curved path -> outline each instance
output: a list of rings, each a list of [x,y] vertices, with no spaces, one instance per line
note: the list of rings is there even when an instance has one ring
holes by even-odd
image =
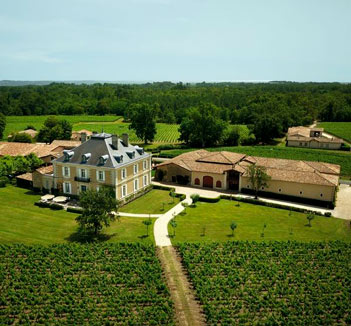
[[[184,210],[182,203],[188,203],[189,205],[193,202],[188,194],[186,198],[164,214],[162,215],[155,221],[154,226],[154,234],[156,246],[161,246],[159,247],[167,246],[171,246],[171,242],[168,233],[168,224],[170,220]]]
[[[127,217],[132,217],[149,218],[147,217],[154,218],[158,218],[162,216],[162,214],[140,214],[132,213],[118,212],[116,215]]]

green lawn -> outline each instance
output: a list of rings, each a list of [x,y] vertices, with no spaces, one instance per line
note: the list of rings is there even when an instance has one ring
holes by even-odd
[[[179,202],[179,198],[174,198],[174,202],[170,194],[169,196],[169,191],[156,189],[151,190],[151,191],[135,200],[120,208],[120,212],[133,213],[158,214],[162,214],[166,212],[173,207]]]
[[[294,212],[290,215],[288,210],[279,209],[244,203],[240,203],[240,207],[236,206],[239,202],[227,200],[221,200],[217,203],[210,203],[198,202],[196,208],[188,207],[185,215],[178,215],[176,218],[177,225],[176,230],[176,237],[171,241],[174,243],[181,242],[243,240],[295,240],[299,241],[328,240],[344,240],[349,241],[351,238],[351,232],[349,226],[349,222],[340,219],[317,216],[311,221],[312,227],[306,226],[308,222],[305,214]],[[234,237],[230,237],[231,233],[230,225],[233,220],[238,225],[234,233]],[[173,235],[173,230],[169,224],[169,233]],[[266,227],[264,233],[264,237],[261,236],[263,229],[265,223]],[[201,235],[205,226],[205,236]]]
[[[74,241],[77,228],[75,220],[76,214],[52,210],[48,208],[39,208],[33,204],[41,197],[28,190],[12,186],[8,186],[5,188],[0,188],[0,196],[1,200],[0,211],[0,243],[44,244],[59,243]],[[110,236],[108,242],[138,242],[153,243],[154,239],[151,232],[151,236],[145,238],[146,228],[142,223],[142,219],[122,217],[119,221],[112,222],[111,227],[107,228],[104,233]],[[150,231],[154,227],[150,225]]]
[[[349,142],[351,142],[351,122],[322,122],[318,124],[318,127],[321,127],[325,129],[325,131],[330,133],[345,140]]]

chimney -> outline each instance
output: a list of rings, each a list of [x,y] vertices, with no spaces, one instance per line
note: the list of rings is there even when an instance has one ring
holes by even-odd
[[[122,136],[122,140],[125,147],[127,147],[129,144],[129,137],[127,133],[123,133]]]
[[[81,135],[81,143],[82,143],[86,142],[87,138],[87,134],[84,132],[82,132]]]
[[[112,137],[112,145],[115,150],[118,150],[118,136],[115,134],[113,134]]]

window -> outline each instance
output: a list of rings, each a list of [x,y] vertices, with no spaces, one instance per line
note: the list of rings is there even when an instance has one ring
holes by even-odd
[[[86,178],[86,174],[87,176],[86,171],[85,169],[81,169],[80,172],[80,177],[82,178]]]
[[[323,194],[321,192],[320,197],[323,197]]]
[[[144,175],[143,180],[143,186],[146,186],[148,184],[147,180],[148,182],[147,175]]]
[[[281,189],[277,190],[280,192],[281,192]]]
[[[65,193],[70,194],[71,192],[71,184],[67,182],[65,182],[64,185],[64,190],[63,188],[64,192]]]
[[[222,184],[220,183],[222,182],[218,180],[216,183],[216,187],[219,188],[221,188]]]
[[[47,179],[45,182],[45,188],[48,189],[49,189],[49,182]]]
[[[138,179],[135,179],[134,182],[134,191],[137,191],[138,189]]]
[[[300,191],[300,195],[304,194],[302,193],[304,192]]]
[[[87,190],[87,186],[83,185],[81,185],[80,190],[81,188],[81,192],[85,192]]]
[[[104,181],[105,179],[105,171],[103,171],[99,170],[98,172],[97,170],[97,180],[100,181]]]
[[[147,161],[145,161],[147,160],[143,161],[143,169],[146,170],[147,168]]]
[[[126,173],[126,169],[125,168],[121,170],[121,179],[125,179],[127,175]]]
[[[136,163],[134,166],[134,174],[137,174],[138,172],[138,166]]]
[[[300,141],[299,146],[302,146],[302,142],[301,143]]]
[[[264,187],[262,185],[261,190],[264,190]]]
[[[200,185],[200,179],[199,178],[195,178],[195,185]]]
[[[64,168],[63,166],[63,176],[66,177],[70,177],[70,171],[69,167],[65,166]]]
[[[122,197],[125,197],[127,194],[127,186],[125,185],[123,185],[121,189],[122,193]]]

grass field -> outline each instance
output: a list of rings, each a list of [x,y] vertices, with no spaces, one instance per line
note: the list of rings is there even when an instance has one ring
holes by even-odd
[[[137,138],[133,130],[129,130],[129,123],[124,123],[122,117],[118,116],[90,116],[86,115],[72,116],[65,116],[56,116],[61,119],[65,119],[72,123],[74,131],[85,129],[99,132],[103,131],[109,133],[115,133],[120,135],[123,133],[128,133],[131,141],[137,143],[143,142]],[[6,140],[8,135],[11,133],[23,130],[29,125],[33,126],[38,130],[40,129],[48,116],[7,116],[7,122],[3,138]],[[157,133],[154,142],[162,144],[173,143],[179,143],[179,130],[178,132],[179,125],[173,124],[157,123]]]
[[[311,325],[349,325],[350,321],[351,249],[350,243],[340,242],[318,242],[302,243],[301,242],[284,242],[259,243],[251,242],[233,242],[202,244],[181,244],[178,248],[183,259],[183,265],[187,270],[194,286],[197,295],[204,309],[208,326],[227,325],[292,325],[296,326]]]
[[[0,297],[1,306],[0,313],[0,325],[6,325],[153,325],[175,325],[173,305],[167,288],[160,263],[157,258],[154,245],[128,244],[105,244],[81,245],[68,244],[48,246],[0,245],[1,292]]]
[[[343,139],[351,143],[351,122],[320,122],[322,123],[318,123],[318,127],[321,127],[325,129],[325,131]]]
[[[77,214],[60,211],[51,210],[48,208],[40,208],[33,205],[41,196],[32,193],[28,190],[12,186],[8,186],[4,188],[0,188],[0,196],[1,200],[0,211],[0,243],[50,244],[55,243],[62,243],[71,241],[75,241],[76,237],[77,224],[75,220]],[[138,242],[153,243],[154,239],[152,235],[148,237],[143,237],[146,233],[146,227],[142,224],[142,220],[135,218],[121,217],[120,222],[116,221],[112,223],[110,227],[105,229],[104,234],[110,237],[109,242]],[[152,230],[152,225],[149,229]]]
[[[129,123],[119,122],[121,123],[96,123],[92,124],[92,123],[87,124],[83,123],[77,124],[73,126],[73,130],[77,130],[86,129],[92,131],[96,131],[100,132],[103,130],[104,132],[121,135],[123,133],[128,133],[130,141],[136,143],[142,143],[142,141],[135,135],[134,131],[129,129]],[[156,123],[157,131],[155,138],[154,143],[165,143],[163,144],[172,143],[179,143],[179,130],[178,132],[179,125],[175,124],[169,125],[171,124],[160,123]]]
[[[341,166],[341,175],[345,177],[351,178],[351,152],[322,150],[314,149],[313,150],[301,148],[284,147],[274,146],[239,146],[237,147],[228,147],[206,148],[210,151],[227,151],[239,153],[243,153],[248,155],[264,157],[268,157],[299,160],[316,161],[338,164]],[[188,151],[196,150],[194,149],[177,149],[173,150],[162,150],[160,156],[165,157],[174,157]]]
[[[343,240],[347,241],[351,241],[351,231],[348,223],[344,220],[319,216],[315,216],[311,223],[312,227],[306,226],[308,222],[306,218],[306,214],[280,209],[267,207],[245,203],[240,203],[240,207],[236,206],[239,202],[221,199],[218,203],[210,203],[198,202],[196,208],[188,207],[185,215],[178,215],[176,218],[177,225],[176,230],[176,236],[172,239],[172,243],[202,241],[200,242],[237,240],[253,240],[257,241],[284,240],[311,241]],[[231,236],[231,232],[230,225],[233,220],[238,225],[234,232],[234,237]],[[169,224],[169,234],[173,234],[173,230]]]
[[[6,126],[4,134],[3,139],[7,139],[7,136],[11,133],[20,131],[25,129],[29,125],[33,125],[38,131],[41,127],[48,116],[6,116]],[[61,116],[56,116],[60,119],[65,119],[74,124],[84,122],[111,122],[116,121],[122,117],[115,116],[91,116],[87,115],[67,116],[63,115]]]
[[[120,208],[120,212],[133,213],[156,214],[163,214],[173,207],[179,203],[179,198],[174,198],[174,202],[170,194],[169,196],[169,191],[156,189],[151,190],[151,191],[135,200]]]

